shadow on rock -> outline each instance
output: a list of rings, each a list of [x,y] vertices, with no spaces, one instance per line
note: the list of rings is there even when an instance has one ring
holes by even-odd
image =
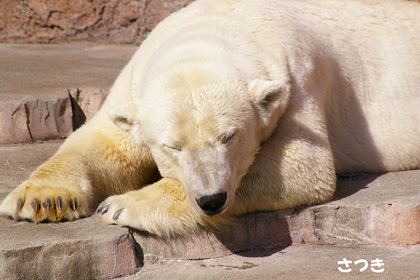
[[[379,174],[357,173],[352,174],[337,175],[337,186],[333,201],[336,201],[345,198],[354,194],[363,189],[368,188],[368,185],[374,181],[383,174]]]
[[[233,254],[250,257],[262,257],[271,255],[291,245],[292,241],[286,216],[291,214],[292,210],[261,213],[252,213],[237,218],[231,226],[226,226],[223,230],[215,231],[205,231],[186,237],[164,239],[158,238],[147,233],[135,230],[131,231],[137,243],[136,247],[137,257],[143,262],[153,261],[157,259],[180,259],[189,260],[215,258]]]
[[[247,214],[238,218],[232,226],[227,231],[214,232],[215,237],[231,252],[238,255],[250,257],[262,257],[271,255],[291,245],[292,241],[290,234],[289,225],[285,217],[293,212],[286,210],[284,211],[255,213]]]

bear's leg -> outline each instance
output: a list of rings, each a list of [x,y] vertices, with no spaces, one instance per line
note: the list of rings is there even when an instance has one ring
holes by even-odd
[[[36,222],[47,221],[73,220],[91,214],[100,201],[111,195],[135,189],[157,180],[158,174],[155,163],[147,149],[138,150],[128,134],[121,131],[108,118],[93,120],[80,128],[66,140],[55,155],[36,169],[27,180],[20,185],[7,196],[0,206],[0,213],[18,220],[24,219]]]
[[[214,217],[200,216],[193,212],[186,195],[185,190],[182,184],[176,180],[168,178],[164,178],[159,181],[140,190],[133,191],[120,195],[111,196],[101,203],[97,210],[105,223],[126,226],[148,232],[161,237],[167,237],[184,236],[198,231],[202,228],[217,228],[229,222],[229,217],[226,215],[218,215]]]
[[[230,214],[237,215],[257,211],[270,211],[321,203],[331,200],[334,194],[336,185],[336,177],[333,156],[329,143],[326,129],[322,128],[317,131],[301,123],[289,119],[279,132],[275,133],[262,147],[248,173],[243,179],[240,187],[236,192],[235,203],[230,210]]]

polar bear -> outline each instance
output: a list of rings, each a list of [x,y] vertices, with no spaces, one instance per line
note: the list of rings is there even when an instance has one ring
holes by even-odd
[[[30,177],[7,196],[0,206],[1,213],[17,220],[48,221],[72,220],[93,214],[95,207],[105,222],[147,231],[158,236],[182,236],[202,229],[221,228],[233,217],[255,211],[269,211],[325,202],[333,198],[337,173],[366,172],[384,172],[419,168],[420,156],[420,4],[411,2],[294,0],[199,0],[164,20],[147,38],[117,79],[104,105],[94,118],[71,135],[53,157],[36,169]]]

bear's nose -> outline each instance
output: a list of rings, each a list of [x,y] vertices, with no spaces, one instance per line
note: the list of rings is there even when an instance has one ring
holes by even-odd
[[[221,208],[225,205],[227,198],[227,194],[225,191],[224,193],[220,193],[212,195],[204,196],[198,199],[197,198],[197,203],[201,209],[205,212],[206,215],[212,216],[220,213],[221,212]]]

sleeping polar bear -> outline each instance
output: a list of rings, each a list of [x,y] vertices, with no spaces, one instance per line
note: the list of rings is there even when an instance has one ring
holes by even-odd
[[[394,171],[420,168],[420,4],[411,2],[357,1],[198,0],[164,20],[145,41],[117,79],[103,107],[93,119],[70,136],[52,158],[43,164],[24,182],[6,197],[0,208],[2,213],[17,220],[48,221],[73,220],[91,214],[102,200],[97,210],[105,222],[147,231],[158,236],[184,235],[205,228],[221,228],[231,217],[254,211],[267,211],[325,202],[333,198],[337,173]]]

